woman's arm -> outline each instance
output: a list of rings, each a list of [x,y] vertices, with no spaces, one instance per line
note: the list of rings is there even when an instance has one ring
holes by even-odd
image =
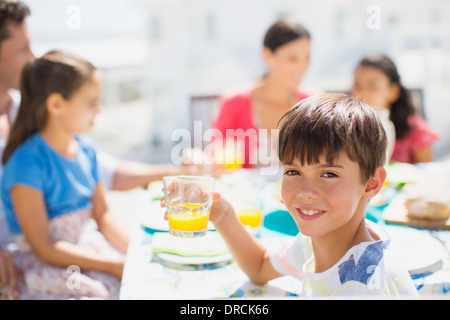
[[[433,162],[434,160],[433,151],[432,153],[431,147],[427,147],[423,148],[414,154],[413,155],[413,159],[415,163],[428,162]]]
[[[82,248],[75,244],[65,241],[58,240],[54,241],[51,236],[49,229],[49,222],[44,200],[42,194],[35,189],[24,185],[14,185],[10,191],[13,205],[18,221],[27,240],[37,257],[51,264],[63,267],[67,267],[71,265],[76,265],[82,269],[99,271],[111,274],[121,278],[123,269],[124,257],[113,259],[101,257],[100,255],[87,252]]]

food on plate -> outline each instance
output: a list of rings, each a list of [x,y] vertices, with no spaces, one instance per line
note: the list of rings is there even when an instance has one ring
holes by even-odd
[[[410,185],[405,186],[404,191],[406,196],[405,205],[408,211],[407,216],[413,219],[421,219],[437,221],[446,221],[450,216],[450,176],[432,176]]]

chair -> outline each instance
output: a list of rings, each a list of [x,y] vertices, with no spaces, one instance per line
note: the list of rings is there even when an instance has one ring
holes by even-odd
[[[191,136],[191,142],[194,143],[194,127],[195,121],[201,121],[202,135],[207,130],[211,128],[211,123],[214,116],[217,111],[219,106],[218,95],[197,95],[195,96],[191,96],[190,101],[189,108],[190,122],[189,124]]]
[[[414,107],[415,115],[422,117],[424,119],[426,119],[426,116],[424,104],[424,96],[423,89],[419,88],[411,88],[406,90],[409,92],[410,98]]]

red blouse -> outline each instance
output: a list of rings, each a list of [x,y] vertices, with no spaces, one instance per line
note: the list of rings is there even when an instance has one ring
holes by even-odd
[[[252,110],[252,88],[247,88],[237,93],[221,96],[219,100],[219,104],[220,106],[218,115],[212,124],[212,128],[219,129],[225,139],[226,135],[226,129],[233,129],[235,130],[240,129],[247,133],[245,140],[241,142],[244,144],[244,168],[250,168],[254,166],[255,162],[251,159],[250,155],[255,153],[258,147],[258,141],[252,138],[252,131],[254,131],[258,137],[258,129]],[[308,93],[298,90],[298,101],[313,95]]]
[[[393,153],[390,160],[401,162],[414,163],[413,156],[414,154],[422,149],[427,147],[431,147],[434,143],[439,137],[439,133],[432,129],[423,118],[416,116],[412,115],[408,117],[408,122],[411,127],[411,131],[401,139],[396,140]]]

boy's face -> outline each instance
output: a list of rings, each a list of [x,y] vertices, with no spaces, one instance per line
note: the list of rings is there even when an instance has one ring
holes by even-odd
[[[330,235],[340,230],[345,230],[352,220],[361,218],[365,211],[366,199],[372,197],[367,195],[366,186],[362,183],[359,164],[350,160],[344,151],[332,164],[327,163],[324,154],[319,159],[319,163],[310,165],[306,164],[302,166],[300,161],[296,159],[291,165],[283,164],[283,175],[281,193],[282,198],[288,210],[294,219],[301,233],[313,237],[320,237]]]

